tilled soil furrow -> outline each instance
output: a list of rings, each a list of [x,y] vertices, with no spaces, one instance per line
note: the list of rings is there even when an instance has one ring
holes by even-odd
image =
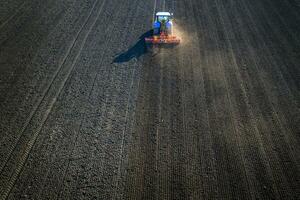
[[[299,0],[290,0],[288,1],[280,1],[272,2],[277,9],[277,10],[281,11],[281,13],[285,15],[286,18],[290,18],[289,17],[297,19],[295,21],[291,21],[291,22],[300,21],[300,15],[298,11],[299,11]],[[292,13],[292,15],[290,16],[287,14]],[[298,1],[298,5],[297,3]]]
[[[92,195],[98,194],[102,198],[112,198],[112,196],[116,197],[116,193],[107,193],[107,191],[113,190],[117,190],[118,184],[118,172],[116,175],[109,172],[113,171],[117,171],[121,170],[119,164],[120,164],[118,159],[121,155],[117,155],[120,151],[120,146],[122,146],[124,138],[122,132],[126,125],[124,120],[126,116],[126,107],[128,102],[128,98],[120,98],[121,96],[129,95],[128,91],[132,81],[127,81],[129,77],[133,77],[135,67],[127,72],[125,66],[110,66],[114,69],[112,72],[109,86],[106,93],[105,102],[103,109],[101,118],[96,116],[88,118],[83,124],[87,124],[81,128],[81,132],[85,133],[84,137],[80,136],[82,139],[79,139],[76,145],[77,149],[81,149],[87,152],[92,149],[82,145],[81,141],[86,137],[86,139],[93,139],[93,134],[94,135],[100,134],[96,138],[99,142],[99,150],[97,147],[94,155],[100,158],[96,165],[96,170],[100,173],[94,178],[96,178],[94,183],[90,183],[93,187],[89,189],[88,185],[85,187],[81,187],[79,192],[74,189],[81,197],[85,193]],[[93,164],[94,160],[90,160],[83,157],[80,162],[82,163]],[[115,37],[119,37],[121,42],[128,35],[124,34],[120,37],[121,31]],[[125,8],[123,6],[119,7],[120,10],[124,9],[127,11],[132,2],[128,2]],[[95,176],[95,173],[88,172],[84,175],[88,177],[91,175]],[[124,29],[128,26],[130,18],[127,18]],[[75,184],[75,188],[79,187],[81,179],[78,179],[77,186]],[[112,43],[113,37],[110,37],[108,43]],[[98,94],[97,88],[94,92],[93,96]],[[77,169],[73,166],[77,162],[72,162],[72,168]],[[73,172],[69,172],[68,179],[69,179]],[[125,16],[119,16],[119,19],[123,19]],[[136,8],[132,7],[132,12],[134,12]],[[123,15],[127,13],[121,12],[117,12]],[[117,46],[111,48],[114,49],[118,49]],[[88,138],[87,134],[92,134]],[[84,167],[89,165],[83,164]],[[109,63],[108,59],[105,63]],[[115,90],[115,94],[111,92]],[[74,156],[77,154],[75,150]],[[140,4],[134,4],[137,6]],[[119,43],[113,43],[117,45]],[[92,194],[93,190],[95,194]]]
[[[48,50],[42,49],[40,53],[36,58],[35,62],[32,62],[30,68],[35,70],[38,72],[29,75],[29,70],[23,74],[19,81],[15,82],[14,86],[11,89],[7,94],[9,98],[4,104],[1,104],[1,113],[7,117],[1,119],[1,127],[10,124],[13,120],[16,126],[9,126],[0,134],[3,136],[0,141],[3,148],[1,152],[1,162],[1,168],[3,167],[7,158],[17,142],[25,128],[34,114],[43,97],[45,96],[47,89],[50,86],[49,83],[53,82],[54,78],[58,73],[62,64],[63,60],[62,56],[58,61],[52,62],[55,56],[56,59],[57,54],[53,56],[48,56],[47,62],[40,59],[44,57],[43,53],[48,53],[53,52]],[[61,48],[57,53],[63,53],[63,55],[69,52],[68,48],[65,52],[65,47]],[[44,66],[47,70],[47,76],[44,76],[43,72],[39,72]],[[30,83],[26,83],[26,79],[31,81]],[[19,105],[18,110],[15,107],[15,105]],[[15,111],[17,115],[10,114]],[[72,44],[68,47],[70,50]],[[45,63],[49,64],[47,67]],[[40,76],[42,78],[39,80]],[[24,89],[26,92],[25,94]]]
[[[126,183],[128,186],[136,188],[133,194],[128,193],[128,199],[133,198],[148,199],[155,198],[156,194],[156,184],[158,184],[155,170],[156,156],[157,158],[156,151],[157,134],[156,125],[157,121],[156,118],[156,114],[158,110],[157,106],[159,102],[159,97],[156,95],[159,94],[160,72],[160,67],[156,59],[149,56],[143,60],[147,64],[143,66],[141,74],[141,81],[137,101],[137,106],[134,133],[139,145],[137,145],[135,149],[132,149],[130,153],[137,154],[136,156],[132,157],[135,160],[128,160],[132,163],[131,170],[135,173],[131,175],[138,176],[134,179],[130,178]]]
[[[97,66],[95,61],[92,63],[85,63],[87,58],[90,57],[99,57],[99,55],[96,55],[97,51],[94,51],[93,54],[87,54],[90,53],[85,50],[83,53],[84,55],[81,56],[81,60],[80,64],[83,66],[80,66],[84,69],[89,69],[90,71],[88,72],[95,74],[95,72],[91,70],[96,70],[93,68],[89,68],[89,65],[96,66]],[[63,162],[64,160],[64,156],[67,155],[66,153],[63,153],[68,150],[63,149],[65,150],[64,151],[56,152],[52,152],[53,154],[51,160],[53,159],[53,158],[57,160],[58,158],[58,162]],[[99,48],[96,44],[101,44],[101,41],[104,39],[99,38],[100,42],[98,41],[95,43],[94,42],[96,41],[91,41],[91,38],[94,37],[95,34],[93,32],[93,36],[89,36],[89,40],[88,38],[89,43],[93,42],[92,45],[85,45],[93,49]],[[76,129],[76,123],[73,124],[74,129],[73,127],[72,129],[72,123],[73,123],[71,118],[72,116],[65,115],[65,121],[70,120],[69,124],[71,129],[69,129],[70,130]],[[79,117],[83,117],[82,116],[82,114],[85,113],[87,108],[85,107],[86,106],[82,107],[82,103],[80,104],[79,105]],[[78,86],[84,87],[86,83],[82,82],[90,79],[87,76],[87,74],[83,73],[84,75],[82,76],[86,78],[82,80]],[[80,90],[78,91],[82,93],[78,93],[84,97],[86,92],[82,90],[85,88],[81,88],[81,92]],[[56,145],[58,146],[60,145],[65,148],[63,145],[61,141],[58,140]],[[72,94],[71,92],[67,92],[70,93],[67,95],[71,95],[71,101],[72,99]],[[38,162],[39,157],[36,156],[35,158]],[[105,33],[109,33],[106,29]],[[77,63],[77,69],[78,67],[79,63],[78,65]],[[78,118],[78,120],[82,120],[79,118]],[[110,5],[113,7],[113,4]],[[74,110],[74,108],[70,107],[71,108]],[[78,125],[80,128],[79,122]],[[73,140],[74,142],[74,136],[73,139],[71,138]],[[106,49],[107,45],[106,47],[103,49]],[[73,90],[75,89],[71,87]],[[68,141],[62,140],[66,142]],[[91,84],[93,85],[92,81]],[[68,130],[67,128],[66,131],[68,131]],[[63,156],[62,158],[59,157]],[[72,77],[73,79],[75,78],[73,77]],[[86,95],[89,96],[89,94]],[[50,142],[52,142],[51,139]],[[41,144],[37,145],[40,146],[40,145]],[[107,42],[106,45],[108,44]],[[76,78],[75,81],[76,83]]]
[[[255,124],[251,119],[253,119],[253,115],[250,111],[249,103],[247,95],[245,91],[244,83],[241,80],[240,75],[240,71],[236,63],[235,57],[232,50],[232,45],[229,41],[229,38],[233,39],[235,37],[231,34],[231,30],[229,22],[227,19],[226,13],[222,13],[224,7],[219,7],[218,5],[222,5],[221,3],[217,3],[219,18],[224,29],[225,38],[227,42],[228,47],[230,54],[231,60],[222,59],[225,61],[226,71],[225,73],[231,88],[230,95],[233,96],[233,110],[236,116],[235,119],[238,125],[237,129],[241,136],[242,140],[240,142],[244,152],[244,161],[247,165],[248,174],[247,179],[251,180],[252,184],[256,185],[255,180],[252,180],[252,171],[262,171],[266,170],[267,177],[261,180],[261,175],[257,175],[257,178],[260,179],[259,183],[266,184],[263,186],[271,189],[269,190],[275,189],[272,186],[273,180],[269,164],[266,160],[267,160],[261,139],[258,133],[257,128]],[[271,184],[266,181],[267,180],[271,180]],[[254,162],[255,159],[260,161]],[[257,191],[259,189],[251,189]],[[234,68],[230,69],[232,65]],[[241,86],[240,88],[235,86]],[[252,132],[255,135],[251,135]],[[239,84],[235,83],[239,82]],[[276,193],[276,187],[275,190]]]
[[[278,186],[280,185],[284,185],[280,192],[290,189],[288,189],[287,185],[291,185],[293,192],[299,183],[299,177],[294,175],[295,173],[290,174],[289,172],[294,171],[298,171],[297,168],[299,160],[298,157],[299,153],[297,153],[297,141],[295,133],[290,130],[289,127],[285,127],[283,119],[280,119],[280,109],[276,108],[273,102],[279,97],[274,97],[273,93],[278,91],[270,89],[269,83],[266,78],[266,73],[265,77],[261,79],[264,89],[263,93],[266,95],[266,99],[268,103],[265,103],[264,107],[260,108],[263,115],[265,119],[265,128],[269,126],[270,132],[267,139],[271,140],[265,145],[269,146],[273,143],[272,147],[275,151],[274,158],[280,162],[276,165],[272,165],[276,168],[281,168],[282,172],[280,173],[274,173],[275,176],[279,176],[277,182]],[[272,61],[263,61],[269,57],[267,56],[262,57],[257,55],[256,56],[255,62],[258,63],[258,66],[263,66],[267,65]],[[252,32],[258,32],[255,26],[251,26]],[[285,192],[287,193],[282,193],[282,195],[291,195],[291,192]],[[257,37],[263,42],[260,43],[264,44],[263,40],[262,40],[258,33]],[[286,180],[288,184],[282,184],[282,180]],[[292,128],[299,128],[297,124],[296,126],[292,126]],[[252,52],[254,56],[257,50]],[[290,162],[286,162],[287,159]]]
[[[14,14],[13,14],[3,21],[0,25],[0,30],[9,22],[18,14],[19,14],[20,10],[24,7],[27,2],[26,1],[22,1],[24,2],[20,4],[22,5],[18,6],[18,7],[14,12]]]
[[[265,19],[270,20],[275,20],[281,24],[279,27],[284,27],[285,31],[289,33],[288,36],[291,36],[291,41],[292,41],[290,45],[298,45],[299,48],[300,39],[299,34],[299,29],[298,24],[300,23],[299,12],[295,13],[294,14],[293,9],[289,8],[288,10],[290,10],[288,12],[284,11],[285,6],[283,5],[279,5],[275,3],[273,3],[268,0],[268,1],[263,2],[255,1],[259,3],[260,3],[260,7],[257,8],[262,9],[263,9],[265,14],[269,15],[270,16]]]
[[[169,182],[170,186],[171,194],[169,199],[188,199],[188,194],[186,184],[186,165],[185,140],[185,132],[182,131],[183,124],[182,120],[182,114],[181,93],[180,86],[182,83],[180,79],[179,68],[183,66],[178,66],[179,59],[174,58],[174,54],[178,54],[178,51],[172,50],[174,51],[167,52],[165,59],[164,66],[168,71],[168,85],[169,101],[162,101],[164,102],[168,102],[168,104],[162,107],[167,107],[169,115],[167,121],[169,125],[169,158],[170,162],[169,165],[171,165]]]
[[[47,35],[56,24],[66,10],[58,3],[48,3],[48,2],[43,5],[37,5],[34,9],[31,3],[26,5],[19,14],[17,19],[12,23],[11,23],[0,32],[0,57],[2,61],[0,79],[2,84],[0,89],[3,94],[0,99],[1,106],[5,105],[10,89],[14,88],[18,85],[16,83],[24,76],[28,67],[36,56],[40,44]],[[44,12],[37,12],[37,9],[44,10]],[[48,27],[46,28],[42,28],[42,23]]]
[[[160,49],[159,61],[160,73],[160,88],[159,88],[161,95],[160,110],[160,119],[158,127],[159,129],[157,137],[159,142],[157,150],[158,150],[158,162],[157,160],[158,170],[157,178],[158,184],[158,196],[160,196],[164,199],[171,199],[173,194],[172,185],[175,184],[172,180],[173,179],[172,170],[172,163],[173,161],[171,157],[172,152],[171,145],[171,116],[170,109],[171,105],[170,88],[170,82],[172,78],[170,76],[170,72],[171,68],[165,64],[169,58],[168,53],[165,49]]]
[[[292,137],[287,141],[290,145],[294,142],[298,142],[293,133],[285,123],[287,123],[283,116],[281,117],[282,112],[284,112],[287,108],[289,114],[293,113],[293,110],[299,111],[298,106],[290,102],[293,100],[293,94],[287,95],[284,102],[278,102],[277,98],[281,98],[282,89],[284,91],[292,92],[288,89],[288,85],[283,83],[276,80],[272,82],[269,77],[275,77],[279,76],[281,78],[280,74],[283,73],[278,68],[284,64],[278,60],[272,57],[272,52],[268,48],[264,39],[259,33],[258,35],[260,29],[264,28],[260,26],[250,26],[253,32],[257,33],[257,38],[262,46],[262,50],[267,55],[262,57],[256,56],[262,59],[256,59],[259,63],[263,63],[262,68],[264,70],[268,72],[268,73],[263,74],[265,79],[263,79],[265,88],[265,92],[268,97],[270,108],[273,110],[275,121],[279,127],[278,127],[281,131],[285,131],[284,136],[285,134],[287,138]],[[281,86],[277,86],[277,90],[272,88],[271,84],[276,84],[276,82],[280,84],[281,83]],[[253,24],[254,24],[253,18],[257,15],[249,14]],[[283,103],[289,104],[285,108],[281,108]],[[295,114],[294,116],[298,119],[300,117]],[[246,9],[250,13],[254,12],[253,11]],[[292,126],[292,128],[300,128],[296,126]],[[276,27],[275,25],[271,25],[271,28]],[[297,150],[295,147],[291,147],[292,149]],[[268,71],[266,70],[275,69],[272,71]],[[267,68],[268,64],[272,66]],[[292,145],[298,146],[296,143]],[[297,153],[296,152],[294,157],[296,157]],[[285,37],[281,35],[281,38]],[[256,46],[260,46],[257,43]],[[246,6],[249,8],[251,6]],[[266,79],[266,77],[269,78],[270,79]],[[282,81],[287,81],[286,79]],[[255,51],[252,52],[255,54]],[[263,17],[267,19],[267,17]]]
[[[42,141],[35,145],[38,149],[33,152],[33,158],[38,162],[45,162],[45,160],[38,160],[45,155],[47,157],[44,159],[49,159],[52,166],[52,162],[62,162],[66,157],[69,153],[70,141],[74,141],[74,136],[73,132],[80,126],[79,122],[78,122],[86,111],[86,104],[88,104],[88,100],[85,98],[89,96],[88,92],[85,88],[93,84],[88,81],[91,80],[95,73],[95,68],[97,68],[98,62],[91,62],[92,58],[99,58],[98,52],[94,50],[99,47],[103,40],[101,37],[99,40],[94,40],[94,32],[89,38],[87,43],[91,43],[91,38],[93,38],[92,45],[85,45],[91,48],[91,52],[85,50],[82,53],[80,61],[77,62],[75,69],[75,73],[72,72],[73,74],[71,78],[72,82],[66,84],[66,90],[60,98],[61,99],[60,103],[56,107],[55,111],[56,115],[52,115],[45,128],[43,128],[44,132],[48,128],[53,131],[48,137],[49,133],[43,133]],[[110,20],[111,16],[102,16],[106,21]],[[50,179],[54,172],[50,172],[50,177],[45,177]],[[69,132],[73,133],[71,135],[65,134]],[[69,102],[67,104],[63,103],[65,101]],[[53,118],[57,119],[57,122],[54,121]],[[60,124],[62,120],[65,124]],[[103,34],[108,33],[107,30]],[[57,152],[56,149],[61,149]],[[53,159],[59,161],[52,161]],[[82,67],[80,69],[78,65]],[[56,132],[57,129],[60,132]],[[85,103],[81,101],[86,101]],[[64,133],[62,138],[62,133]],[[54,129],[51,127],[55,127]],[[103,54],[102,52],[99,53]]]
[[[118,175],[116,183],[114,199],[124,199],[126,195],[123,193],[127,191],[128,186],[126,183],[129,168],[131,163],[129,161],[130,157],[129,154],[132,148],[133,132],[135,121],[135,115],[136,105],[138,93],[138,89],[140,85],[141,78],[140,73],[141,75],[141,63],[144,58],[138,59],[133,61],[133,69],[132,76],[131,80],[128,100],[127,104],[126,113],[125,119],[126,123],[122,132],[122,143],[120,151],[120,158],[119,163]],[[134,31],[139,26],[143,30],[147,30],[148,24],[143,24],[141,27],[137,21],[137,26],[133,26],[128,29],[128,34],[124,37],[127,38],[124,43],[127,44],[131,44],[135,42]],[[144,23],[141,16],[146,15],[146,18],[149,17],[147,14],[142,14],[137,12],[135,15],[132,15],[133,19],[140,15],[141,23]],[[139,11],[147,10],[151,4],[145,4],[140,7]],[[146,51],[145,46],[141,45],[138,50],[143,52]],[[141,37],[136,45],[139,43],[144,43]],[[157,4],[154,1],[154,10]],[[130,67],[130,64],[128,65],[123,64],[121,65]]]
[[[104,3],[100,5],[100,9],[94,21],[89,24],[88,23],[93,12],[95,5],[99,2],[95,2],[91,12],[86,21],[81,28],[65,58],[53,78],[37,106],[32,117],[25,126],[24,131],[25,134],[21,133],[20,140],[18,141],[16,146],[1,172],[2,181],[1,186],[7,185],[5,189],[1,192],[1,196],[6,199],[17,178],[22,169],[33,146],[41,130],[43,125],[47,119],[50,112],[52,108],[55,103],[57,98],[64,87],[67,80],[72,71],[84,45],[88,36],[98,17],[102,10]],[[67,59],[69,54],[74,48],[76,46],[79,50],[72,63],[67,69],[62,69],[62,67],[65,63]],[[59,80],[58,84],[56,83],[57,90],[53,93],[51,90],[53,86],[52,84]],[[90,25],[88,30],[82,37],[81,35],[83,28],[87,26]],[[36,114],[39,108],[47,111],[41,115],[40,113]],[[32,120],[36,122],[39,121],[38,126],[31,124]],[[82,41],[77,43],[79,36]],[[32,133],[25,133],[27,129]],[[10,174],[10,176],[7,180],[7,174]],[[60,72],[63,76],[61,78],[59,75]],[[28,129],[28,128],[35,128],[33,129]],[[42,120],[40,121],[36,119]],[[13,171],[9,170],[12,169]]]
[[[267,10],[262,9],[263,5],[259,4],[256,6],[260,9],[255,9],[256,13],[252,18],[254,22],[256,22],[258,28],[257,29],[260,33],[258,36],[262,37],[264,42],[264,46],[270,53],[271,61],[275,61],[275,65],[281,72],[276,76],[282,76],[284,80],[279,82],[279,84],[275,81],[279,86],[289,86],[285,89],[288,89],[289,95],[294,96],[295,101],[299,103],[299,85],[298,81],[300,73],[296,66],[298,65],[299,55],[297,58],[296,50],[299,46],[299,42],[295,42],[297,38],[293,38],[289,35],[287,35],[285,25],[282,21],[282,26],[277,26],[278,20],[271,15],[267,15]],[[252,8],[251,4],[247,4],[247,6],[250,10]],[[261,18],[266,19],[257,23]],[[280,48],[284,47],[284,51]],[[278,48],[272,48],[274,47],[280,47]],[[292,38],[293,40],[289,39]]]
[[[136,127],[134,133],[138,135],[134,138],[139,140],[136,147],[131,149],[129,153],[134,155],[129,156],[129,163],[132,163],[129,169],[131,173],[128,174],[126,190],[126,198],[130,199],[134,198],[141,199],[154,199],[159,198],[160,194],[154,191],[159,190],[160,180],[156,175],[161,168],[160,163],[157,159],[161,156],[158,151],[160,143],[160,138],[161,128],[155,124],[160,124],[160,99],[161,95],[160,90],[157,86],[162,82],[160,72],[161,62],[158,62],[160,55],[154,54],[152,58],[148,55],[143,61],[145,64],[142,70],[139,87],[139,96],[137,99],[137,107],[135,123]],[[160,5],[154,4],[154,10],[158,10]],[[138,175],[136,177],[132,176],[134,174]],[[127,187],[132,187],[129,191]]]
[[[226,198],[232,198],[236,195],[246,197],[251,195],[247,192],[249,185],[247,178],[247,174],[248,172],[244,160],[244,155],[241,144],[241,137],[235,121],[235,115],[233,109],[234,102],[229,93],[231,89],[226,78],[226,73],[224,73],[224,67],[226,67],[223,59],[227,57],[226,49],[222,42],[224,37],[219,30],[218,23],[218,15],[212,14],[218,12],[213,5],[207,5],[204,1],[204,8],[202,12],[208,16],[205,20],[207,23],[203,30],[207,29],[208,38],[212,38],[213,42],[205,44],[204,48],[211,50],[210,54],[206,55],[208,67],[207,72],[209,77],[208,82],[212,91],[208,91],[208,105],[212,107],[212,110],[209,110],[210,123],[214,126],[212,133],[213,143],[216,157],[218,178],[219,188],[219,195]],[[243,180],[242,184],[239,180]],[[224,105],[228,105],[225,108]]]
[[[20,134],[19,139],[16,140],[16,143],[18,143],[23,134],[23,133],[32,120],[38,109],[42,104],[45,99],[47,99],[46,96],[49,95],[51,88],[54,88],[53,83],[58,79],[62,79],[66,81],[63,81],[60,87],[63,88],[65,83],[69,76],[74,66],[74,64],[71,65],[71,68],[65,69],[63,69],[63,67],[67,61],[71,53],[71,51],[79,47],[83,48],[84,42],[80,43],[78,43],[78,39],[84,27],[86,26],[89,19],[92,13],[92,12],[91,12],[87,19],[77,34],[64,57],[61,63],[57,69],[51,80],[48,85],[44,90],[38,102],[33,108],[27,119],[28,119],[21,130]],[[55,101],[60,92],[56,92],[56,97],[53,98],[53,105]],[[59,75],[67,71],[66,75],[62,77],[65,77],[63,78],[59,77]],[[16,144],[11,150],[11,152],[16,148],[18,148]],[[79,50],[75,58],[77,58],[80,54],[80,50]],[[92,11],[93,11],[94,8],[93,6]],[[7,153],[9,155],[12,153]],[[96,5],[96,3],[95,2],[94,6]],[[51,107],[48,109],[51,110]],[[86,38],[82,41],[86,40]],[[10,158],[11,157],[7,158],[10,159]]]
[[[261,25],[259,30],[265,34],[260,34],[264,39],[265,43],[270,50],[272,54],[273,59],[279,64],[279,69],[282,70],[282,76],[286,79],[286,83],[290,87],[289,90],[291,90],[295,96],[295,101],[299,104],[299,81],[297,81],[299,78],[299,69],[297,68],[299,57],[297,54],[297,50],[299,47],[299,37],[295,36],[293,37],[290,33],[295,31],[290,31],[287,35],[285,23],[281,20],[281,26],[277,26],[279,20],[275,17],[272,17],[273,15],[268,14],[268,11],[263,9],[263,5],[259,4],[258,6],[259,8],[257,13],[253,17],[254,20],[257,21],[261,18],[265,18],[257,25]],[[248,4],[249,10],[253,6]],[[275,56],[274,52],[275,50]]]
[[[208,105],[206,101],[207,97],[208,84],[207,80],[205,50],[204,46],[205,44],[202,38],[202,29],[198,24],[200,24],[201,17],[197,17],[197,13],[202,13],[202,11],[195,1],[189,1],[187,2],[183,2],[178,7],[183,10],[185,19],[189,18],[191,14],[194,16],[190,24],[183,26],[186,28],[185,33],[190,35],[190,37],[185,36],[188,41],[186,42],[185,46],[180,48],[181,56],[183,58],[181,61],[182,81],[184,81],[182,92],[183,99],[182,100],[185,108],[183,119],[185,125],[186,145],[187,150],[186,154],[187,160],[187,173],[190,176],[186,178],[190,183],[186,186],[191,199],[216,199],[218,190],[216,179],[215,157],[212,145],[212,140],[210,127],[210,123],[208,119]],[[192,24],[197,24],[198,29],[197,32]],[[197,34],[198,30],[201,33],[201,37]],[[198,9],[195,11],[196,6]],[[192,114],[194,116],[188,116]]]
[[[21,7],[21,5],[25,2],[22,0],[3,0],[1,1],[0,14],[0,24],[1,24],[7,20],[8,18],[16,13],[15,11],[19,8]]]
[[[105,110],[106,115],[99,119],[101,123],[95,125],[99,128],[99,133],[102,133],[104,137],[102,139],[104,143],[103,153],[103,157],[100,162],[102,163],[102,172],[98,176],[99,182],[97,187],[100,188],[99,193],[100,198],[115,198],[119,195],[120,189],[119,181],[121,170],[120,161],[119,159],[123,158],[122,155],[124,148],[125,131],[127,124],[128,110],[127,110],[130,97],[129,88],[131,88],[132,82],[130,78],[134,78],[134,72],[135,66],[128,70],[118,70],[118,66],[113,66],[115,69],[112,78],[117,77],[117,79],[111,79],[111,91],[115,91],[115,94],[107,96],[107,104]],[[126,22],[126,27],[128,27],[129,19]],[[125,35],[121,37],[124,42]],[[107,94],[112,94],[109,90]],[[136,10],[133,7],[132,11]],[[115,192],[108,192],[110,191],[117,191]],[[126,6],[130,6],[130,3]]]
[[[271,80],[265,83],[268,90],[268,93],[273,110],[277,110],[277,114],[278,122],[283,125],[279,125],[288,132],[284,133],[289,137],[288,142],[295,147],[290,147],[296,150],[295,146],[296,147],[299,141],[295,138],[294,133],[299,132],[299,128],[295,123],[300,120],[298,99],[299,95],[299,91],[296,89],[290,90],[292,89],[288,87],[296,80],[297,80],[300,74],[296,72],[293,78],[289,76],[286,79],[283,75],[285,71],[287,71],[289,67],[293,67],[290,65],[285,65],[285,63],[281,61],[283,56],[279,54],[273,56],[273,52],[268,48],[266,40],[263,36],[267,39],[266,35],[262,35],[258,34],[257,38],[259,38],[261,42],[262,50],[266,55],[262,62],[266,62],[263,68],[266,71],[265,76]],[[278,41],[285,41],[285,49],[288,49],[289,43],[286,42],[284,35],[279,35],[274,31],[275,38],[276,36]],[[257,26],[258,27],[255,31],[263,30],[263,27]],[[276,26],[269,22],[271,30]],[[297,61],[294,61],[294,66],[296,66]],[[263,18],[267,19],[269,18],[263,15]],[[295,155],[299,155],[299,153],[295,153]],[[266,13],[263,10],[262,13]],[[288,133],[291,132],[292,134]]]
[[[1,92],[5,93],[0,97],[4,99],[1,105],[1,110],[7,117],[0,121],[4,124],[9,123],[10,120],[18,122],[20,121],[26,121],[22,118],[28,118],[26,114],[28,112],[32,109],[33,104],[37,101],[39,95],[46,86],[48,81],[50,81],[58,66],[60,66],[61,59],[65,54],[69,45],[68,42],[71,43],[72,35],[77,33],[79,24],[81,26],[83,12],[87,8],[83,6],[81,10],[76,10],[79,14],[75,17],[70,15],[75,13],[65,11],[68,13],[63,16],[53,13],[58,20],[61,16],[62,17],[54,28],[43,41],[36,51],[35,56],[32,51],[37,47],[31,43],[31,47],[27,49],[28,41],[22,41],[22,37],[16,38],[17,42],[14,39],[9,45],[3,46],[1,57],[5,58],[4,60],[5,66],[9,67],[9,71],[3,70],[6,72],[0,75],[7,76],[7,72],[13,79],[7,82],[1,78],[2,84]],[[33,36],[27,37],[29,41],[33,40],[37,42],[41,41],[35,37],[36,32]],[[63,30],[62,32],[62,23],[68,21],[69,24],[63,26],[68,28],[72,27],[71,29]],[[19,58],[23,50],[27,52],[24,56],[24,60]],[[10,113],[14,111],[19,112],[17,116],[12,116]],[[15,51],[14,57],[8,56],[7,55],[11,54],[11,51]],[[11,127],[7,132],[7,136],[11,134],[9,131],[14,132]],[[19,105],[19,110],[15,109],[15,104]],[[74,12],[74,7],[71,6],[70,10]],[[31,61],[27,64],[27,59]],[[72,16],[73,21],[69,20]],[[21,31],[22,34],[28,34]],[[18,123],[14,125],[18,127]],[[10,70],[14,70],[11,73]],[[20,97],[22,101],[18,99]]]
[[[264,99],[259,97],[260,96],[266,92],[260,92],[258,96],[257,91],[259,91],[257,83],[258,79],[256,78],[261,76],[257,67],[260,65],[255,62],[260,56],[252,54],[254,53],[253,49],[251,49],[249,53],[247,53],[247,56],[250,52],[252,57],[250,57],[252,61],[248,61],[244,60],[241,64],[245,66],[249,66],[246,70],[251,81],[248,81],[244,83],[248,86],[245,86],[249,89],[251,88],[252,92],[248,91],[249,96],[250,106],[251,104],[252,111],[256,117],[256,119],[260,119],[261,120],[256,120],[257,126],[259,129],[259,131],[263,140],[264,147],[267,153],[267,159],[270,160],[270,165],[272,169],[273,170],[279,166],[276,162],[274,163],[275,159],[271,159],[277,153],[270,149],[274,149],[273,145],[271,144],[274,142],[266,141],[266,140],[264,132],[266,132],[266,130],[262,130],[261,128],[262,124],[259,122],[262,121],[263,116],[260,117],[260,114],[256,112],[256,110],[254,106],[261,104],[260,101],[257,105],[257,103],[259,99]],[[247,38],[247,34],[243,31],[248,29],[242,26],[238,34],[238,35],[242,33],[242,40],[243,40],[248,44],[245,44],[247,48],[246,49],[251,47],[251,44],[249,42],[249,35]],[[278,179],[277,175],[282,174],[281,172],[273,173],[275,179],[277,180]],[[264,103],[262,107],[261,106],[262,110],[266,110],[268,108],[265,106],[269,104],[265,103]],[[252,70],[251,66],[256,66],[256,67],[256,71],[254,73]],[[242,52],[243,52],[241,48],[236,50],[238,51],[237,55]],[[248,24],[251,22],[246,22],[242,23],[238,21],[237,22],[237,23],[244,24]],[[243,77],[244,80],[248,80],[248,78],[244,76]],[[259,178],[262,174],[256,174]],[[238,15],[236,19],[242,18]],[[273,127],[275,125],[269,125],[269,127]],[[282,183],[284,179],[280,178]],[[240,46],[242,46],[242,44],[240,41]],[[257,173],[260,170],[256,170]],[[273,151],[272,155],[270,153]],[[248,84],[252,83],[252,85]],[[265,193],[268,192],[267,190]],[[250,32],[253,33],[253,31]]]
[[[189,194],[189,189],[187,186],[189,180],[186,169],[187,169],[187,159],[186,154],[187,150],[186,141],[186,131],[184,115],[186,115],[183,99],[181,94],[185,78],[182,69],[184,67],[184,63],[181,59],[183,55],[180,48],[176,47],[173,49],[163,49],[162,54],[163,60],[162,65],[161,94],[163,95],[161,101],[161,126],[159,134],[160,148],[158,148],[160,157],[159,163],[161,163],[158,168],[161,173],[158,178],[161,182],[158,186],[158,196],[164,199],[187,199]],[[174,0],[171,0],[166,2],[166,8],[172,12],[177,13],[177,19],[180,20],[181,15],[185,14],[177,8]],[[164,179],[159,178],[164,176],[162,174],[167,174]]]
[[[0,199],[192,199],[297,199],[299,195],[300,176],[299,123],[300,117],[299,68],[300,29],[298,25],[300,18],[298,0],[252,0],[150,0],[146,1],[132,0],[123,1],[115,0],[44,0],[2,0],[0,10]],[[169,11],[174,14],[174,33],[181,38],[181,43],[171,48],[163,46],[146,47],[144,39],[152,34],[151,26],[157,11]]]

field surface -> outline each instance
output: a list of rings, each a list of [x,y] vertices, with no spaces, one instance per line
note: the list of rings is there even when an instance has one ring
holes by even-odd
[[[295,200],[300,199],[300,0],[88,0],[1,0],[0,9],[0,199],[104,199],[153,199],[172,200],[187,199],[191,200],[212,199],[274,199]],[[154,13],[164,10],[173,12],[175,17],[175,32],[182,40],[181,44],[173,48],[145,48],[144,37],[149,35]]]

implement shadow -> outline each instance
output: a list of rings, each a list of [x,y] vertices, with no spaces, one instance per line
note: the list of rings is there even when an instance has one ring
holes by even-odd
[[[140,36],[138,41],[134,46],[130,47],[127,51],[122,53],[118,55],[114,58],[113,63],[120,63],[127,62],[134,58],[138,59],[140,57],[147,52],[147,48],[145,42],[145,38],[151,36],[153,31],[152,30],[148,31]]]

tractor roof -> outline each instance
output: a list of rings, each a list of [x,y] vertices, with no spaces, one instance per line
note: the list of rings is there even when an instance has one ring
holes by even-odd
[[[170,12],[158,12],[157,11],[156,16],[171,16]]]

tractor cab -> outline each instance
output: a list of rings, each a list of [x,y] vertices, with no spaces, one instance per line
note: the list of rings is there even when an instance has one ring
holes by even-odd
[[[161,22],[166,21],[166,22],[170,21],[172,17],[172,13],[166,12],[157,12],[156,14],[155,21],[157,22]]]
[[[153,25],[154,31],[154,35],[156,35],[162,33],[162,32],[166,34],[171,34],[172,32],[172,18],[173,14],[169,12],[157,12],[155,16],[155,20]]]

